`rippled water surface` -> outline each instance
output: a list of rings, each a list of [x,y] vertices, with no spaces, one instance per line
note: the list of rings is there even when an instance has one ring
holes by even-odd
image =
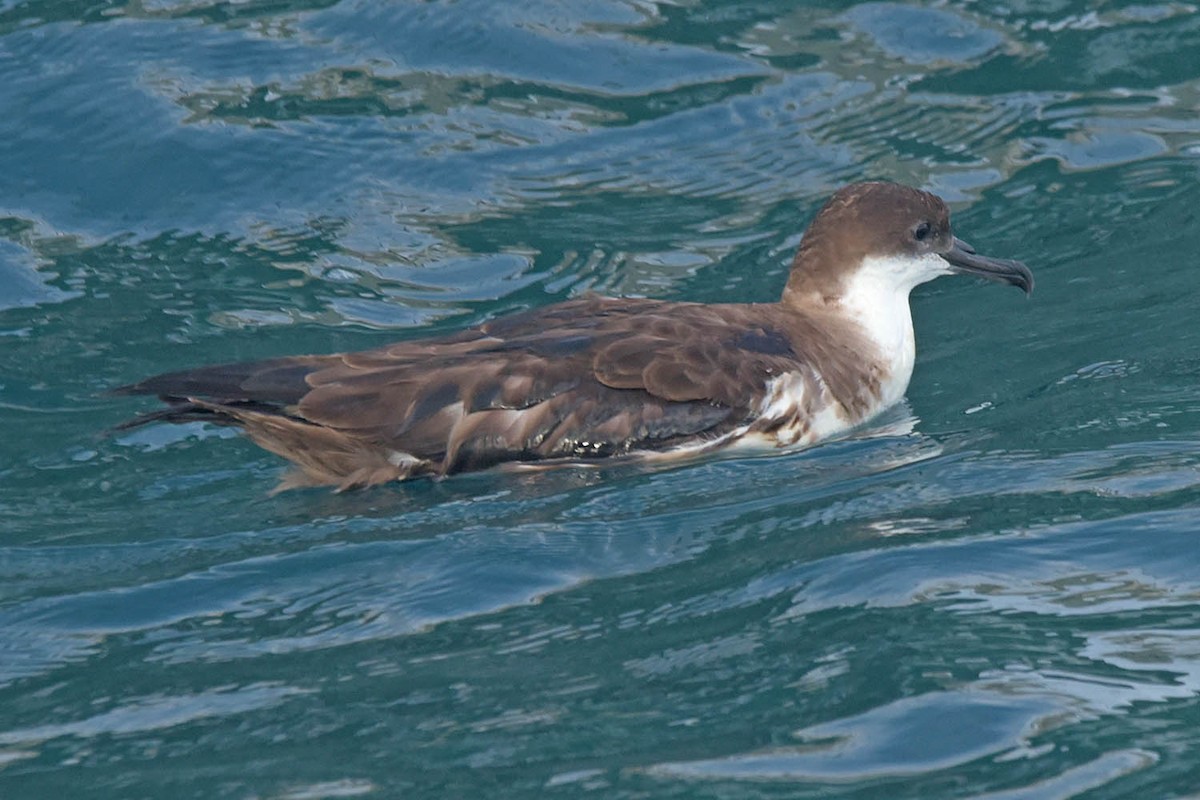
[[[760,0],[435,1],[0,0],[0,796],[5,798],[664,797],[731,798],[1198,798],[1200,780],[1200,9],[1191,3],[1002,2],[815,4]],[[487,473],[340,495],[305,490],[269,496],[283,465],[227,430],[196,425],[104,432],[149,403],[104,395],[104,389],[164,370],[217,361],[365,347],[458,327],[592,291],[708,301],[776,299],[802,226],[836,186],[869,177],[932,188],[953,204],[958,231],[985,252],[1027,260],[1038,276],[1034,297],[964,279],[938,280],[913,294],[920,353],[906,403],[851,438],[790,455],[711,460],[652,472],[620,465],[519,475]]]

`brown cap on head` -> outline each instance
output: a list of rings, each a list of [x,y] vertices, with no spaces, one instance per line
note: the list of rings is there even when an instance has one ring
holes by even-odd
[[[862,182],[848,185],[837,191],[817,213],[804,235],[793,263],[785,295],[817,295],[830,299],[840,295],[843,279],[868,256],[898,255],[915,251],[916,242],[911,235],[911,228],[924,222],[931,226],[930,234],[949,237],[950,233],[949,211],[942,200],[935,195],[904,185],[882,182]]]
[[[986,258],[953,236],[949,209],[937,195],[903,185],[884,182],[865,182],[848,185],[836,192],[816,215],[801,241],[784,293],[784,302],[817,297],[828,302],[840,296],[845,279],[867,257],[940,255],[947,263],[947,271],[963,272],[1017,285],[1029,293],[1033,280],[1029,270],[1018,262]]]

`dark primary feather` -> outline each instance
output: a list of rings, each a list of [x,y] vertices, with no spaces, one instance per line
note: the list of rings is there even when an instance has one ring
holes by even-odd
[[[196,395],[215,399],[250,400],[278,403],[296,403],[308,389],[304,377],[329,358],[302,356],[212,366],[163,374],[113,390],[115,394],[148,394],[166,397],[186,397]]]
[[[836,347],[837,337],[815,336],[814,323],[781,318],[777,306],[725,306],[589,297],[499,319],[450,336],[408,341],[373,350],[326,356],[307,356],[209,367],[157,376],[117,390],[127,394],[158,394],[172,406],[131,423],[204,419],[240,425],[261,445],[298,463],[310,482],[347,485],[481,468],[503,461],[610,455],[636,449],[661,449],[694,435],[717,436],[748,420],[771,376],[803,369],[816,355],[813,346]],[[849,391],[835,375],[825,377],[831,389]],[[842,402],[853,405],[853,391]]]

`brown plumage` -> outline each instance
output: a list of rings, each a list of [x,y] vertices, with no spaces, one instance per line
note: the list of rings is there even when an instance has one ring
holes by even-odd
[[[503,318],[451,336],[398,343],[370,351],[216,366],[162,375],[116,390],[122,393],[160,395],[170,406],[132,422],[205,420],[240,425],[257,444],[296,463],[304,473],[287,479],[289,485],[330,484],[345,488],[422,475],[439,475],[488,467],[503,461],[609,456],[639,449],[663,450],[702,433],[714,439],[744,423],[762,398],[769,379],[828,358],[836,348],[859,354],[868,346],[847,329],[844,338],[821,335],[812,319],[792,319],[777,305],[708,305],[591,296]],[[825,376],[837,395],[856,404],[855,374]]]
[[[880,381],[888,368],[865,330],[839,313],[834,293],[848,262],[829,257],[829,247],[843,247],[855,264],[866,253],[884,251],[895,226],[857,213],[862,203],[890,208],[914,203],[948,225],[944,207],[934,196],[890,184],[859,184],[840,191],[815,220],[801,245],[783,303],[712,305],[590,296],[503,318],[448,336],[402,342],[367,351],[214,366],[161,375],[115,390],[120,393],[159,395],[168,406],[124,424],[203,420],[240,426],[257,444],[292,461],[300,470],[280,486],[332,485],[342,489],[425,475],[439,476],[514,461],[577,460],[714,442],[750,431],[769,433],[831,404],[850,426],[877,410]],[[785,376],[802,388],[802,401],[790,402],[773,380]],[[783,411],[766,420],[758,416],[773,400]]]

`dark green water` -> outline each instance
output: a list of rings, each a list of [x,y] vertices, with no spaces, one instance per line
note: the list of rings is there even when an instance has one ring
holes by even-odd
[[[1185,3],[978,2],[923,5],[629,0],[401,2],[0,1],[0,798],[179,798],[488,797],[903,798],[1177,798],[1200,790],[1200,11]],[[149,404],[104,396],[103,389],[161,371],[214,361],[362,347],[445,330],[592,290],[710,301],[775,299],[802,225],[834,187],[862,177],[915,182],[953,201],[958,231],[985,252],[1027,260],[1039,279],[1034,297],[962,279],[936,281],[913,296],[920,351],[907,403],[858,436],[798,454],[701,463],[652,473],[622,467],[521,476],[484,474],[337,496],[316,490],[268,497],[282,464],[223,429],[158,426],[107,439],[104,430]]]

